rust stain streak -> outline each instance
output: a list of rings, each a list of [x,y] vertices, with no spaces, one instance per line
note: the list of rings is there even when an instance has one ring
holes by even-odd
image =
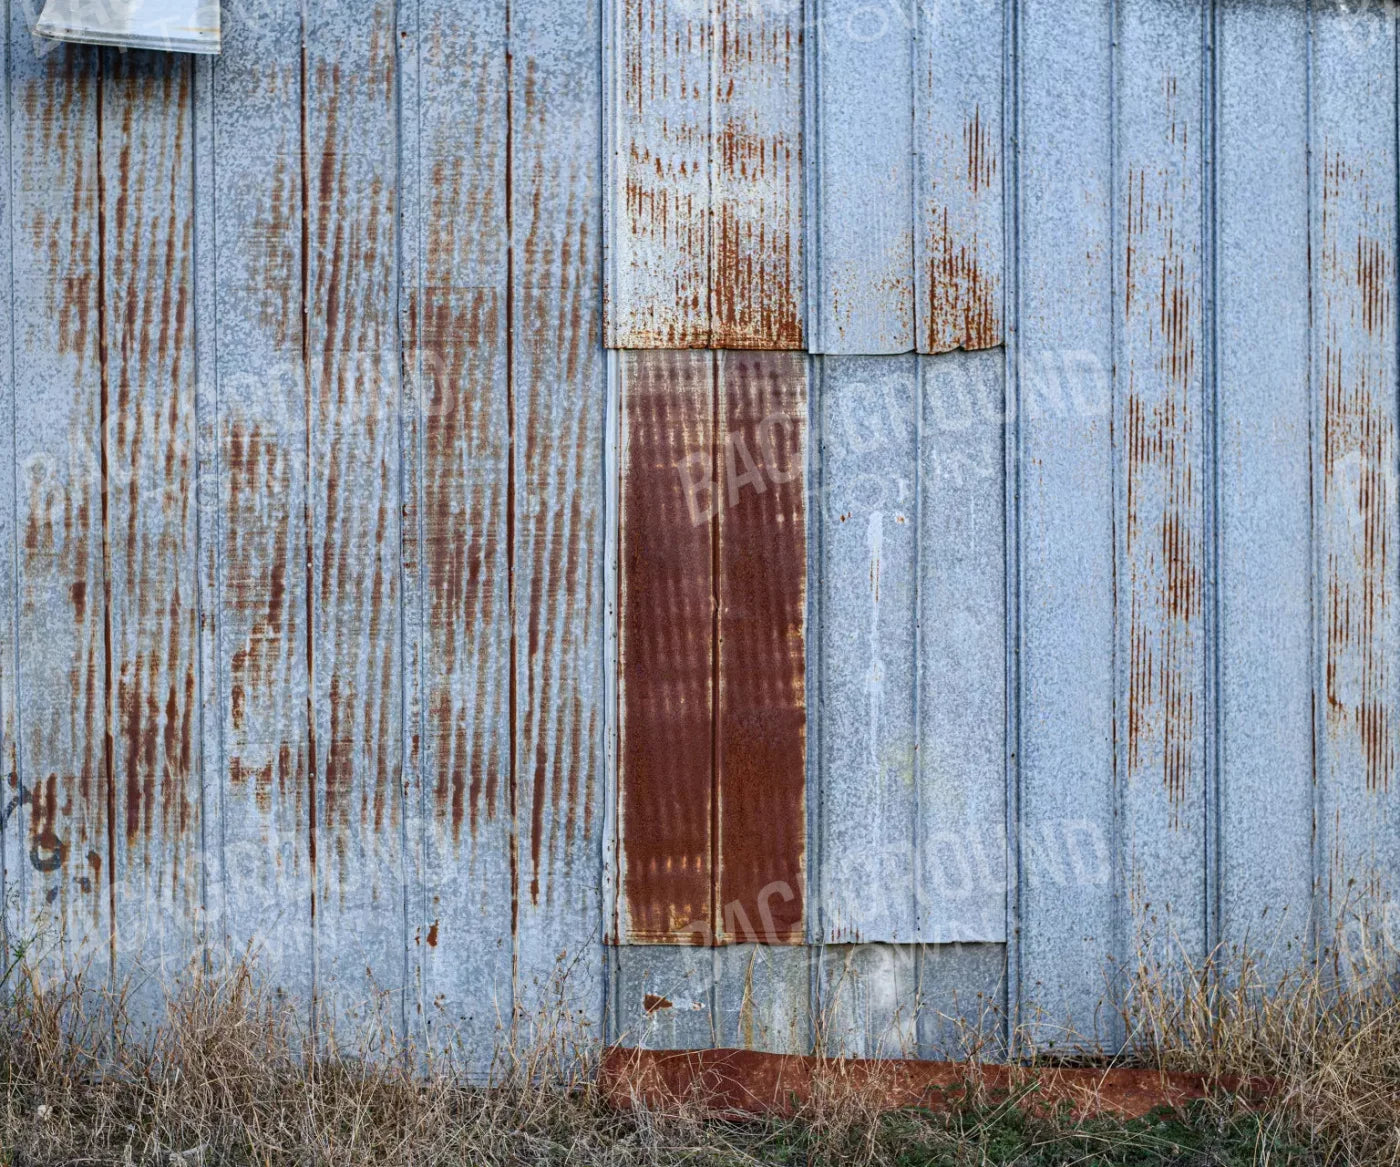
[[[1394,308],[1391,290],[1395,275],[1393,205],[1375,193],[1368,165],[1328,145],[1323,152],[1320,247],[1316,262],[1321,290],[1323,426],[1323,502],[1326,512],[1326,595],[1325,720],[1332,739],[1350,741],[1358,752],[1368,793],[1388,793],[1394,778],[1396,759],[1393,682],[1390,664],[1394,641],[1391,530],[1396,512],[1395,431],[1393,388]]]
[[[1171,826],[1180,830],[1190,819],[1203,779],[1200,762],[1204,712],[1200,690],[1204,666],[1203,609],[1204,529],[1199,349],[1202,319],[1196,293],[1200,278],[1199,240],[1187,217],[1198,194],[1186,122],[1177,112],[1177,79],[1164,80],[1163,156],[1157,163],[1128,167],[1125,185],[1123,324],[1127,387],[1124,400],[1125,557],[1128,592],[1125,773],[1128,783],[1155,772],[1168,801]]]
[[[21,766],[31,776],[28,809],[29,912],[61,924],[61,943],[68,952],[98,941],[110,959],[112,887],[68,867],[69,857],[110,851],[111,812],[107,610],[101,461],[104,421],[102,243],[101,156],[96,145],[102,116],[101,79],[90,65],[91,51],[65,45],[39,64],[38,73],[21,83],[17,103],[24,111],[14,190],[14,264],[33,283],[38,311],[15,303],[16,339],[33,358],[23,374],[57,395],[16,399],[21,435],[31,428],[36,438],[18,441],[20,496],[17,500],[19,616],[17,631],[28,667]],[[35,400],[58,402],[63,413],[26,414],[26,405]],[[27,637],[43,637],[26,652]]]
[[[1000,126],[987,124],[980,104],[975,104],[964,123],[960,142],[950,140],[951,135],[940,134],[932,153],[920,228],[924,233],[924,281],[927,296],[920,350],[929,353],[992,348],[1002,343],[1001,201],[998,148]],[[924,80],[931,94],[937,81],[931,75]]]

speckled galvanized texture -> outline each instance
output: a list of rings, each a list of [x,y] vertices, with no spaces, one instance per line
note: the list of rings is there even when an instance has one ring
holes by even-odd
[[[1121,1042],[1113,996],[1138,957],[1248,944],[1277,968],[1320,949],[1346,960],[1384,950],[1400,861],[1396,782],[1397,46],[1394,19],[1376,7],[1284,0],[948,0],[918,4],[613,2],[357,0],[334,9],[230,5],[218,61],[35,43],[23,4],[6,6],[0,340],[0,843],[7,938],[39,937],[38,964],[134,981],[133,1017],[154,1017],[164,981],[247,954],[322,1027],[375,1023],[485,1074],[494,1048],[564,1009],[588,1029],[639,1044],[926,1055],[954,1051],[961,1022],[1020,1020],[1037,1042]]]

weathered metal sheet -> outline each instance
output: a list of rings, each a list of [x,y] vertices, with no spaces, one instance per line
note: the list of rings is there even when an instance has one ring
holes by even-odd
[[[917,398],[915,358],[822,358],[814,390],[818,400],[819,604],[816,616],[821,757],[819,766],[821,935],[835,944],[877,940],[908,943],[917,937],[915,895],[917,799],[916,708],[915,689],[918,549]]]
[[[0,391],[0,446],[9,472],[0,468],[0,897],[4,897],[0,912],[0,942],[6,952],[23,933],[24,922],[20,892],[21,868],[25,861],[21,822],[18,758],[17,615],[16,570],[18,555],[15,525],[18,476],[15,443],[16,406],[14,312],[0,312]],[[12,156],[11,83],[8,74],[0,80],[0,115],[6,132],[0,142],[0,172],[5,178],[5,196],[0,202],[0,271],[11,272],[13,220]],[[8,15],[0,32],[8,46],[10,34]],[[7,283],[8,302],[13,305],[13,285]]]
[[[790,349],[802,346],[802,26],[800,5],[723,1],[706,9],[680,0],[609,0],[611,93],[611,174],[609,179],[608,344],[622,348],[703,347]]]
[[[1121,810],[1120,905],[1130,921],[1121,958],[1129,963],[1156,954],[1199,961],[1205,957],[1206,724],[1210,714],[1206,684],[1206,499],[1210,471],[1205,460],[1207,415],[1204,388],[1210,353],[1203,327],[1203,41],[1203,8],[1188,0],[1126,0],[1116,11],[1114,224],[1115,228],[1114,380],[1116,569],[1117,779]]]
[[[831,945],[822,950],[818,982],[821,1050],[831,1056],[911,1058],[962,1057],[978,1049],[993,1054],[1005,1039],[1004,980],[1007,952],[1002,944],[955,944],[939,945]]]
[[[1115,469],[1109,382],[1114,305],[1111,116],[1106,100],[1112,89],[1110,0],[1028,1],[1020,8],[1018,34],[1018,345],[1014,405],[1018,425],[1020,610],[1019,645],[1020,886],[1019,991],[1023,1018],[1036,1040],[1053,1041],[1071,1018],[1081,1034],[1115,1040],[1112,1018],[1099,1015],[1107,955],[1120,952],[1118,902],[1103,861],[1117,855],[1115,804]]]
[[[1001,463],[1004,360],[999,354],[957,355],[937,359],[824,357],[819,391],[820,606],[821,880],[824,936],[835,943],[997,941],[1005,937],[1005,545]]]
[[[1312,580],[1309,341],[1308,32],[1305,3],[1221,5],[1216,19],[1217,97],[1215,163],[1217,272],[1214,283],[1217,353],[1219,676],[1219,942],[1262,952],[1275,970],[1295,963],[1306,950],[1312,888],[1313,775]]]
[[[552,0],[514,0],[511,7],[513,214],[515,230],[513,357],[517,473],[515,638],[517,655],[518,917],[516,1009],[532,1029],[523,1035],[525,1044],[559,1034],[561,1008],[581,1030],[600,1027],[603,998],[602,908],[599,872],[604,779],[603,604],[603,457],[605,361],[601,346],[601,87],[599,11],[592,6],[560,6]]]
[[[913,871],[919,940],[925,945],[1005,941],[1007,928],[1006,725],[1006,556],[1004,462],[1005,357],[1001,351],[918,357],[920,448],[916,472],[918,561],[917,599],[918,657],[915,663],[917,693],[916,808],[917,868]]]
[[[915,86],[914,141],[917,191],[914,205],[916,258],[915,291],[917,348],[922,353],[942,353],[956,348],[981,349],[999,346],[1004,335],[1003,108],[1005,47],[1004,36],[1005,6],[980,0],[940,0],[936,5],[909,5],[917,20],[914,47]],[[891,20],[899,7],[889,7]]]
[[[198,757],[195,363],[193,345],[192,62],[186,57],[133,52],[104,60],[100,134],[104,306],[100,326],[105,354],[106,443],[105,447],[107,575],[109,589],[111,778],[116,816],[111,829],[114,930],[120,961],[135,976],[131,1009],[139,1017],[160,1009],[165,984],[188,966],[201,947],[203,817]]]
[[[411,953],[420,970],[419,1001],[431,1050],[448,1051],[474,1069],[489,1069],[491,1048],[508,1037],[513,1020],[514,923],[517,908],[511,621],[512,407],[510,388],[509,110],[512,106],[504,4],[472,7],[432,3],[403,10],[411,48],[402,89],[413,136],[405,156],[403,262],[406,362],[416,392],[403,443],[416,472],[405,518],[405,577],[415,599],[406,656],[416,664],[409,687],[411,804],[417,812],[411,837],[419,849],[409,909]],[[452,94],[470,94],[465,113]]]
[[[1357,13],[1342,4],[1316,6],[1312,24],[1312,91],[1311,244],[1313,295],[1312,382],[1314,417],[1315,586],[1318,596],[1317,842],[1324,945],[1338,940],[1358,960],[1383,904],[1395,893],[1400,829],[1396,790],[1398,609],[1395,595],[1396,495],[1396,77],[1394,20],[1385,10]]]
[[[107,737],[111,683],[106,614],[103,483],[106,406],[102,321],[117,307],[102,300],[102,243],[98,228],[100,157],[98,143],[101,79],[95,50],[67,47],[37,59],[21,7],[11,8],[8,53],[12,155],[9,189],[12,261],[9,304],[14,338],[13,442],[15,483],[17,772],[6,830],[16,840],[8,854],[23,860],[7,877],[7,892],[18,897],[25,935],[52,958],[45,967],[85,967],[101,980],[110,972],[110,755]]]
[[[914,136],[912,31],[902,6],[875,7],[860,0],[820,0],[815,12],[808,146],[812,171],[809,249],[810,261],[809,349],[815,352],[863,354],[901,353],[915,348]]]
[[[714,472],[715,356],[682,351],[627,354],[622,359],[622,408],[620,529],[619,772],[620,895],[624,914],[620,937],[635,942],[706,943],[714,937],[714,661],[715,657]]]
[[[719,405],[714,484],[719,507],[716,528],[716,780],[718,832],[715,877],[719,927],[726,942],[799,943],[804,939],[806,892],[806,700],[805,696],[807,361],[797,354],[725,354],[718,359]]]
[[[317,994],[338,1015],[355,1022],[375,1013],[383,993],[393,994],[389,1024],[399,1025],[398,1001],[403,985],[403,853],[399,603],[399,363],[393,297],[397,267],[395,244],[397,159],[393,3],[367,0],[329,10],[310,10],[306,19],[303,162],[306,188],[307,376],[310,482],[309,582],[313,613],[310,646],[314,731],[310,831]]]
[[[215,400],[213,441],[200,489],[215,502],[215,512],[199,538],[214,548],[216,573],[209,599],[218,701],[218,718],[205,721],[202,748],[217,761],[219,817],[206,822],[211,946],[218,963],[251,955],[264,975],[295,999],[309,1002],[312,988],[311,875],[308,835],[311,759],[307,503],[308,463],[304,325],[307,289],[304,279],[301,123],[302,72],[299,11],[285,7],[269,12],[258,34],[241,23],[229,29],[224,53],[211,72],[212,174],[213,254],[203,253],[196,279],[213,283],[214,378],[207,388]]]
[[[817,953],[808,947],[774,946],[767,940],[759,944],[737,943],[715,951],[714,1002],[715,1046],[768,1052],[807,1051],[813,1048],[812,971]]]

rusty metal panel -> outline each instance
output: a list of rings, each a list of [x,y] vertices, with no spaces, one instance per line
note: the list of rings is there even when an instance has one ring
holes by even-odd
[[[101,82],[96,50],[66,46],[38,59],[20,6],[10,9],[8,80],[14,164],[9,186],[12,260],[9,302],[15,350],[13,416],[17,613],[17,798],[5,828],[24,860],[6,890],[17,896],[27,933],[37,939],[47,967],[86,967],[99,979],[108,975],[111,944],[108,721],[111,689],[106,622],[102,439],[107,403],[100,336],[108,306],[102,302],[98,143]]]
[[[917,798],[915,782],[918,534],[917,377],[914,357],[823,357],[817,381],[819,538],[816,569],[821,588],[816,620],[821,755],[816,783],[820,798],[819,845],[822,937],[837,944],[874,940],[908,943],[918,937],[915,897]]]
[[[186,968],[201,946],[203,816],[198,755],[195,365],[193,347],[192,61],[186,57],[133,51],[103,59],[101,137],[103,311],[100,326],[105,353],[107,578],[110,590],[111,770],[116,818],[111,832],[114,928],[121,965],[137,975],[130,1004],[133,1016],[151,1019],[163,1004],[163,985]]]
[[[1366,942],[1367,918],[1395,894],[1400,828],[1396,799],[1397,676],[1400,610],[1395,598],[1396,494],[1396,234],[1397,195],[1395,25],[1384,9],[1359,14],[1340,3],[1314,6],[1312,28],[1311,182],[1313,349],[1315,586],[1318,591],[1317,843],[1324,944],[1336,924],[1344,947]]]
[[[609,0],[610,166],[608,193],[607,336],[611,347],[714,347],[789,349],[802,347],[802,26],[800,5],[722,1],[705,9],[681,0]]]
[[[915,32],[915,135],[917,197],[914,205],[916,261],[916,337],[919,352],[939,353],[958,348],[981,349],[1000,345],[1004,334],[1003,112],[1005,7],[987,0],[942,0],[933,6],[911,5],[911,10],[922,15]]]
[[[1215,288],[1218,346],[1219,622],[1220,941],[1262,949],[1275,969],[1294,963],[1306,949],[1312,888],[1312,631],[1310,459],[1307,15],[1304,0],[1274,5],[1231,3],[1218,9],[1216,31],[1218,94],[1215,159],[1217,270]]]
[[[512,1026],[516,869],[511,612],[512,418],[510,388],[509,206],[508,68],[505,7],[430,3],[403,8],[405,114],[403,271],[405,365],[415,390],[412,411],[405,416],[404,454],[414,474],[405,514],[406,657],[412,666],[407,689],[411,826],[410,959],[418,971],[417,1000],[430,1049],[457,1057],[475,1072],[490,1069],[492,1051]]]
[[[714,994],[715,964],[719,950],[693,946],[641,945],[613,948],[606,1039],[630,1048],[653,1049],[693,1049],[714,1047],[717,1043]]]
[[[1019,480],[1018,549],[1020,572],[1019,677],[1019,976],[1016,990],[1034,1040],[1054,1041],[1068,1020],[1114,1044],[1113,1018],[1099,1014],[1106,955],[1120,951],[1117,897],[1097,858],[1115,853],[1115,590],[1114,455],[1109,381],[1115,287],[1112,262],[1111,27],[1111,0],[1025,0],[1018,14],[1018,342],[1014,397]]]
[[[560,1021],[553,1011],[561,1007],[586,1028],[600,1025],[603,994],[601,863],[604,702],[600,671],[603,649],[603,457],[605,360],[601,345],[601,33],[597,6],[560,6],[552,0],[514,0],[511,7],[513,182],[515,236],[513,356],[516,453],[516,603],[519,911],[516,1010],[538,1029],[528,1037],[544,1040]]]
[[[213,548],[217,571],[210,599],[219,716],[205,722],[203,749],[218,760],[220,819],[206,823],[206,847],[212,857],[209,893],[211,948],[218,964],[251,954],[266,977],[296,1000],[310,1002],[312,986],[311,875],[307,828],[310,796],[309,605],[307,582],[307,435],[302,228],[304,212],[301,155],[301,23],[297,10],[285,7],[269,12],[258,36],[241,22],[230,28],[207,90],[215,151],[211,159],[214,252],[197,273],[213,280],[215,418],[205,483],[216,512],[199,537]]]
[[[925,944],[1005,941],[1007,929],[1006,799],[1006,555],[1004,460],[1005,357],[1000,351],[919,357],[920,454],[916,472],[918,561],[917,596],[918,658],[915,664],[917,701],[916,800],[917,864],[914,874],[919,940]]]
[[[707,943],[715,934],[713,894],[715,582],[713,533],[716,516],[714,422],[716,388],[714,355],[684,352],[628,353],[622,359],[622,410],[620,522],[619,773],[620,894],[624,915],[620,936],[634,942]]]
[[[719,927],[726,942],[799,943],[804,939],[806,810],[805,696],[807,361],[799,355],[721,353],[718,358],[719,408],[714,480],[718,503],[715,560],[716,617],[715,758],[718,833],[715,877]]]
[[[1117,147],[1114,179],[1116,279],[1114,381],[1117,554],[1117,776],[1121,806],[1120,909],[1129,915],[1123,957],[1130,965],[1145,951],[1198,961],[1206,954],[1205,823],[1206,819],[1207,625],[1206,499],[1210,472],[1205,460],[1207,415],[1204,388],[1210,354],[1203,326],[1203,42],[1203,8],[1190,0],[1126,0],[1117,6],[1114,122]]]
[[[805,532],[806,362],[802,357],[672,352],[630,354],[623,358],[620,544],[620,824],[624,936],[635,942],[799,942],[805,917]]]

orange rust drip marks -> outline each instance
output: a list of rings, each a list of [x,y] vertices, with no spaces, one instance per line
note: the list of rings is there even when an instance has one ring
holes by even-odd
[[[599,758],[595,746],[596,712],[580,695],[577,670],[589,650],[588,629],[594,626],[596,516],[582,487],[599,460],[600,395],[593,391],[598,372],[599,319],[595,292],[599,276],[596,242],[590,211],[593,173],[559,151],[536,61],[527,57],[523,69],[522,102],[515,118],[518,204],[529,211],[515,218],[517,281],[515,304],[518,359],[515,363],[521,451],[518,467],[522,504],[516,527],[525,634],[519,647],[525,699],[519,730],[522,791],[528,791],[529,870],[528,893],[533,906],[548,901],[559,876],[569,874],[591,834]]]
[[[101,488],[102,428],[100,306],[101,242],[92,225],[99,220],[99,153],[93,149],[101,107],[98,75],[88,64],[88,51],[65,45],[45,59],[41,73],[19,91],[23,140],[15,145],[27,164],[15,172],[15,258],[31,273],[44,310],[31,321],[44,350],[59,357],[46,369],[68,412],[51,447],[25,459],[20,469],[19,534],[20,629],[43,629],[45,640],[27,702],[22,765],[30,780],[27,836],[32,892],[62,918],[98,924],[110,903],[107,888],[86,878],[67,879],[67,857],[108,849],[106,636]]]
[[[1185,218],[1195,198],[1186,124],[1175,115],[1176,81],[1165,82],[1168,156],[1162,164],[1127,168],[1122,316],[1127,384],[1123,414],[1127,611],[1126,778],[1156,777],[1168,799],[1171,826],[1178,829],[1193,819],[1189,809],[1201,791],[1204,646],[1202,623],[1204,543],[1199,365],[1200,310],[1195,297],[1200,278],[1199,234]]]
[[[1324,539],[1326,550],[1326,721],[1332,739],[1351,742],[1364,769],[1368,792],[1387,793],[1394,778],[1396,759],[1393,679],[1390,662],[1395,641],[1391,530],[1396,512],[1395,425],[1393,413],[1394,309],[1389,288],[1394,276],[1393,206],[1372,194],[1366,167],[1327,147],[1323,155],[1320,252],[1318,258],[1323,340],[1322,389]]]
[[[486,131],[502,117],[499,69],[484,52],[472,51],[461,65],[464,84],[479,109],[500,115],[473,118],[470,140],[424,141],[433,160],[424,189],[424,288],[408,297],[408,333],[419,348],[410,358],[421,367],[423,388],[422,554],[427,613],[425,649],[432,664],[425,680],[427,733],[426,762],[435,820],[454,845],[500,814],[507,749],[500,727],[505,715],[509,644],[498,631],[509,605],[505,590],[506,420],[500,411],[505,307],[499,286],[463,287],[463,271],[504,270],[503,153],[499,136]]]
[[[725,0],[719,5],[714,30],[714,129],[708,149],[713,177],[710,244],[710,347],[741,349],[802,349],[802,226],[797,211],[803,179],[801,108],[802,28],[798,19],[734,0]],[[775,112],[774,94],[786,95],[786,104]]]
[[[196,615],[190,566],[195,538],[193,459],[195,440],[190,321],[194,219],[189,198],[181,198],[189,175],[191,70],[184,59],[142,64],[125,57],[113,66],[108,88],[119,112],[115,182],[107,179],[109,241],[107,248],[109,380],[116,394],[109,426],[110,548],[125,585],[114,593],[113,618],[117,634],[114,706],[127,843],[163,839],[171,893],[182,886],[192,891],[186,848],[170,845],[188,834],[194,816]]]
[[[313,450],[313,555],[317,565],[315,604],[317,627],[312,674],[324,689],[327,723],[318,740],[317,850],[335,862],[341,888],[352,835],[390,849],[397,820],[401,759],[398,744],[398,638],[393,616],[398,604],[397,482],[394,367],[395,207],[392,152],[364,149],[364,127],[393,124],[392,30],[380,21],[369,30],[366,65],[346,72],[339,63],[315,62],[308,124],[321,129],[319,154],[309,160],[309,241],[313,266],[308,319]]]
[[[627,0],[622,20],[623,121],[631,136],[623,143],[623,206],[629,270],[623,273],[623,287],[612,289],[615,329],[630,348],[703,347],[709,343],[709,153],[710,85],[708,20],[683,17],[669,0]],[[642,132],[645,128],[655,131],[654,141]]]
[[[1000,229],[1000,203],[999,162],[991,126],[985,124],[978,104],[964,126],[960,153],[950,145],[943,161],[947,173],[946,184],[955,197],[929,201],[926,210],[927,236],[924,274],[928,300],[922,352],[937,353],[958,349],[981,350],[1002,344],[1000,256],[994,233]]]

